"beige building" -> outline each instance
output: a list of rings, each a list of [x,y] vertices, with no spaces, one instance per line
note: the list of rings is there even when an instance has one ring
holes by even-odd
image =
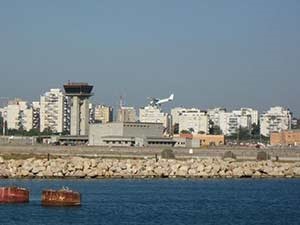
[[[122,106],[118,109],[117,118],[117,122],[136,122],[137,120],[137,116],[136,111],[134,107],[128,107]]]
[[[163,127],[167,127],[168,119],[168,114],[163,112],[162,111],[159,107],[150,105],[139,109],[139,120],[140,122],[153,123],[161,123],[165,126]]]
[[[195,134],[194,136],[193,134],[193,139],[199,140],[201,146],[215,146],[224,145],[225,143],[225,139],[224,135],[211,135],[199,134]]]
[[[182,134],[174,136],[174,141],[175,139],[176,143],[175,147],[189,147],[198,148],[202,146],[217,146],[224,145],[225,143],[225,139],[224,135],[215,135],[197,134]]]
[[[64,96],[63,92],[59,89],[51,89],[50,91],[45,93],[40,99],[40,130],[42,133],[45,129],[49,129],[53,132],[58,133],[62,133],[64,129]]]
[[[112,122],[113,120],[113,108],[109,106],[101,105],[97,105],[94,110],[94,119],[96,123],[100,122],[101,123],[105,123]]]
[[[12,101],[9,101],[7,106],[2,109],[2,112],[3,118],[6,124],[6,128],[9,129],[15,129],[17,130],[22,129],[28,131],[32,129],[33,127],[33,111],[26,101],[22,101],[21,99],[16,99]]]
[[[270,136],[270,144],[273,145],[286,145],[295,146],[300,145],[300,130],[286,130],[288,131],[284,131],[275,133],[271,133]]]

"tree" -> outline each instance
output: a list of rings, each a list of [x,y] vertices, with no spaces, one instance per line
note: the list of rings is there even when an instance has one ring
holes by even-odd
[[[260,137],[260,125],[259,123],[257,124],[254,123],[253,125],[252,123],[251,132],[252,139],[259,139]]]
[[[209,120],[209,134],[214,135],[221,135],[223,133],[219,126],[214,124],[215,123],[211,120]]]
[[[173,133],[175,134],[179,134],[179,124],[177,123],[175,123],[173,127]]]
[[[238,130],[238,135],[240,140],[247,140],[251,139],[251,131],[247,128],[240,127]]]
[[[248,128],[240,127],[236,130],[236,132],[229,136],[227,136],[228,139],[240,141],[241,140],[250,140],[251,138],[251,132]]]
[[[38,136],[42,133],[37,129],[34,128],[32,129],[31,130],[27,132],[27,136]]]
[[[53,134],[52,130],[48,127],[46,128],[45,128],[41,134],[42,135],[52,135]]]
[[[221,135],[222,133],[222,131],[219,126],[215,125],[214,125],[210,128],[209,132],[210,134],[215,135]]]
[[[190,134],[192,133],[188,130],[183,130],[179,133],[184,134]]]

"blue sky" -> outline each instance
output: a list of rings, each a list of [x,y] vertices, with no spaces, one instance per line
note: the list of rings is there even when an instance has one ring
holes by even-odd
[[[176,100],[169,106],[195,106],[203,109],[221,106],[231,109],[246,106],[254,107],[262,111],[274,105],[282,105],[291,109],[296,116],[300,115],[299,90],[300,76],[300,31],[299,27],[300,17],[300,1],[292,0],[210,1],[143,0],[127,1],[32,0],[20,1],[11,0],[0,2],[0,96],[19,97],[29,100],[34,100],[51,87],[61,87],[67,81],[84,81],[95,84],[93,102],[117,105],[119,96],[124,95],[127,105],[140,106],[147,105],[147,96],[165,97],[174,91]]]

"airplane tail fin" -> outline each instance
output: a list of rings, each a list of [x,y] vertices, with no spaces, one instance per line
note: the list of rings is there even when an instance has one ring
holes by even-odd
[[[173,101],[174,99],[174,94],[171,94],[171,96],[169,98],[170,101]]]

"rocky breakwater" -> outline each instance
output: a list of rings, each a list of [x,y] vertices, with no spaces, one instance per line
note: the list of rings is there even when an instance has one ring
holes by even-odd
[[[277,177],[284,177],[289,178],[300,177],[300,163],[286,163],[270,161],[248,161],[240,162],[233,159],[192,159],[188,160],[162,159],[157,160],[153,159],[126,159],[120,160],[116,159],[84,158],[79,157],[50,159],[37,159],[33,158],[21,160],[5,160],[0,157],[0,177],[5,178],[158,178],[162,177],[167,178],[254,178]]]

